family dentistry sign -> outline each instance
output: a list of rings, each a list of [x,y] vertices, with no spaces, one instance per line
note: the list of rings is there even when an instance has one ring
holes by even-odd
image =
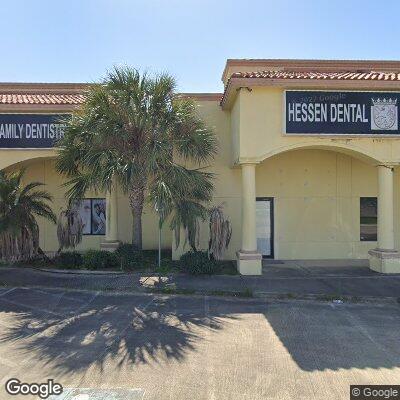
[[[302,91],[285,91],[285,134],[334,135],[399,135],[398,106],[400,102],[400,93],[388,92],[358,92]]]
[[[54,146],[55,142],[63,136],[64,132],[64,126],[61,121],[67,115],[57,114],[0,114],[0,148],[50,148]]]

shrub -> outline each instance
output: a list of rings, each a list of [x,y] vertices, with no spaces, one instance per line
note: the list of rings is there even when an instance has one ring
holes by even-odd
[[[55,257],[55,261],[56,265],[60,268],[73,269],[78,269],[82,266],[83,262],[83,259],[82,254],[76,251],[69,251],[67,252],[62,252]]]
[[[207,251],[197,251],[195,252],[191,250],[180,257],[181,269],[185,272],[195,275],[206,274],[212,274],[217,272],[217,263],[213,260],[209,259]]]
[[[122,269],[132,269],[139,268],[143,266],[144,256],[142,251],[137,250],[135,246],[131,244],[121,244],[118,248],[114,253],[117,258]]]
[[[117,256],[113,253],[107,251],[99,250],[88,250],[83,256],[83,267],[90,270],[95,270],[113,268],[119,268],[119,261]]]

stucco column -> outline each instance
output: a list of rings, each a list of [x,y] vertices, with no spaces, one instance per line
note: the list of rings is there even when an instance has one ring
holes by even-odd
[[[378,250],[394,250],[394,221],[393,177],[393,168],[379,164],[378,169],[378,201],[377,224]]]
[[[241,164],[242,176],[242,245],[241,250],[245,252],[256,252],[257,247],[256,234],[256,197],[255,174],[255,164]]]
[[[377,224],[377,230],[378,248],[369,251],[370,259],[370,268],[378,272],[387,273],[395,273],[400,272],[400,253],[394,247],[394,208],[393,185],[393,167],[385,165],[378,165],[378,201]]]
[[[241,250],[237,253],[238,269],[241,274],[246,275],[261,275],[261,255],[257,251],[256,224],[256,193],[255,172],[256,164],[252,163],[241,164],[242,184],[242,242]]]
[[[114,251],[118,248],[119,244],[118,237],[118,209],[117,186],[115,180],[114,180],[110,191],[106,195],[106,231],[105,240],[100,244],[101,249],[109,251]]]

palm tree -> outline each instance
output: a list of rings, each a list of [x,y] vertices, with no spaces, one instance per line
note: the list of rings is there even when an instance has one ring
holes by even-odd
[[[26,185],[22,185],[22,180],[25,170],[7,174],[5,171],[0,171],[0,258],[7,261],[16,261],[27,260],[40,252],[39,243],[39,228],[36,219],[37,215],[56,223],[56,217],[48,204],[52,199],[51,195],[47,192],[43,190],[36,190],[44,184],[37,182],[33,182]]]
[[[152,77],[127,67],[113,69],[100,84],[93,84],[86,93],[86,100],[82,107],[74,113],[70,120],[65,121],[65,137],[59,142],[60,150],[56,166],[58,171],[69,178],[67,183],[70,187],[67,193],[70,201],[83,198],[87,190],[110,191],[116,181],[128,196],[133,218],[133,243],[137,249],[142,249],[142,214],[145,201],[150,202],[158,211],[163,220],[175,210],[178,203],[188,196],[198,202],[210,201],[213,192],[212,175],[200,167],[213,159],[217,149],[216,136],[197,115],[194,102],[176,95],[176,81],[166,73]]]

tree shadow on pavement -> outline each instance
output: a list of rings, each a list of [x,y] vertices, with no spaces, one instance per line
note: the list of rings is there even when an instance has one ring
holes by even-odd
[[[233,356],[243,360],[231,371],[256,368],[261,377],[267,371],[283,368],[293,362],[303,371],[345,370],[360,369],[392,369],[400,367],[400,326],[399,309],[397,305],[351,304],[337,304],[330,302],[267,302],[256,299],[232,299],[183,296],[179,297],[139,295],[99,295],[77,292],[63,292],[47,289],[43,292],[32,289],[17,289],[6,295],[0,295],[1,332],[0,337],[0,361],[6,357],[24,365],[48,366],[52,373],[68,374],[104,371],[109,372],[111,368],[132,373],[132,366],[145,365],[164,367],[173,362],[184,363],[195,351],[201,356],[195,360],[202,367],[203,356],[210,357],[209,352],[231,364]]]
[[[231,316],[221,315],[208,315],[205,310],[204,299],[187,299],[140,296],[139,302],[132,302],[132,296],[99,296],[89,304],[76,311],[63,309],[61,313],[56,306],[47,312],[41,308],[36,310],[34,306],[25,308],[18,304],[0,300],[0,312],[13,314],[12,323],[5,327],[0,335],[0,343],[4,345],[12,343],[17,353],[33,355],[35,361],[52,367],[63,373],[83,372],[94,365],[101,370],[110,362],[120,368],[131,364],[168,362],[170,360],[182,361],[188,353],[196,350],[196,345],[204,336],[204,330],[211,331],[220,330]],[[181,301],[178,311],[176,305],[177,301]],[[65,299],[59,302],[64,304]],[[182,307],[182,303],[188,305]]]

